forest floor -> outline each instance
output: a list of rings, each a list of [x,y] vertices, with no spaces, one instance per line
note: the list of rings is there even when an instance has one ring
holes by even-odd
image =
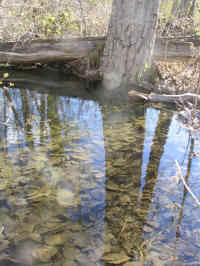
[[[184,92],[198,92],[200,85],[200,60],[199,56],[197,56],[188,59],[186,58],[181,61],[179,60],[171,60],[167,61],[165,60],[156,62],[157,72],[158,74],[156,78],[156,84],[161,88],[169,88],[170,91],[175,93],[175,92],[179,93]],[[187,37],[199,37],[198,30],[197,26],[191,18],[174,19],[171,23],[167,22],[163,27],[159,26],[158,31],[158,36],[172,38],[176,39],[180,39],[180,42],[186,40],[183,40]],[[191,42],[191,47],[193,45]]]

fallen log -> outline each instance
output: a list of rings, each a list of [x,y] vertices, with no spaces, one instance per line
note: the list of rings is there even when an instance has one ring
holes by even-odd
[[[175,95],[159,94],[152,93],[148,94],[135,91],[136,90],[132,90],[128,92],[128,95],[131,102],[141,102],[146,103],[144,102],[163,103],[182,104],[188,103],[189,102],[196,106],[196,105],[200,105],[200,95],[199,95],[192,93],[187,93]]]
[[[15,64],[25,64],[42,63],[61,62],[65,62],[70,61],[75,59],[79,59],[92,56],[94,52],[103,50],[103,48],[105,41],[105,37],[95,37],[91,38],[78,38],[63,40],[36,40],[24,43],[0,43],[0,64],[6,64],[4,63]]]
[[[67,62],[72,60],[90,57],[97,53],[98,54],[102,52],[105,43],[106,37],[91,37],[87,38],[78,38],[58,40],[36,40],[30,41],[23,43],[17,42],[19,43],[0,43],[0,64],[6,64],[4,63],[15,64],[27,64],[40,63],[63,62]],[[158,38],[156,41],[154,51],[154,60],[168,59],[173,58],[180,59],[185,58],[190,58],[198,55],[198,51],[193,48],[200,46],[200,41],[196,38],[192,38],[188,41],[183,41],[174,39]]]
[[[198,57],[199,56],[200,38],[196,36],[190,36],[192,37],[172,38],[160,38],[156,39],[154,50],[153,54],[154,60],[176,60],[185,60]]]

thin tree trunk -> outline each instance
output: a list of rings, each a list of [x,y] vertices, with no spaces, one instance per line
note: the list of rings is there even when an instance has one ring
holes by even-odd
[[[178,15],[178,17],[188,16],[189,14],[190,6],[192,1],[190,0],[182,0],[179,6]]]
[[[123,0],[125,1],[115,0],[113,2],[111,18],[108,33],[107,41],[105,46],[104,55],[102,62],[102,70],[104,77],[104,86],[108,89],[112,89],[118,87],[123,84],[132,83],[137,83],[142,77],[146,68],[151,66],[151,59],[156,36],[157,20],[160,4],[160,0],[149,1],[143,0]]]
[[[175,17],[177,17],[179,8],[179,4],[178,0],[174,0],[173,3],[171,11],[171,14],[172,18]]]
[[[194,12],[197,2],[196,0],[182,0],[178,2],[179,1],[175,0],[174,1],[171,12],[172,16],[179,18],[181,17],[194,16]]]
[[[81,28],[81,32],[84,37],[87,36],[87,21],[85,16],[84,11],[82,0],[78,0],[80,8],[81,22],[82,20],[81,26],[82,30]]]
[[[193,17],[194,16],[194,12],[197,4],[197,0],[193,0],[189,11],[189,16]]]

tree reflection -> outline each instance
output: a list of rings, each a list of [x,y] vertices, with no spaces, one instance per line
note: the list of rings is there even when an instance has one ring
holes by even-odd
[[[54,95],[50,95],[50,93],[47,98],[47,114],[48,122],[50,133],[51,145],[52,143],[50,150],[51,159],[55,161],[55,163],[58,163],[58,161],[56,161],[56,157],[57,159],[59,155],[63,155],[64,153],[65,148],[63,144],[64,144],[62,133],[63,126],[59,116],[59,110],[60,106],[59,97]]]
[[[151,147],[151,153],[150,151],[149,161],[146,172],[145,180],[145,184],[143,188],[142,195],[140,201],[140,205],[145,211],[146,209],[146,215],[147,215],[150,207],[155,185],[157,181],[158,171],[160,163],[161,158],[164,152],[164,149],[166,142],[171,121],[172,115],[172,113],[166,113],[165,111],[161,111],[159,115],[159,117],[153,140],[153,143]],[[147,217],[144,219],[146,220]]]
[[[141,179],[142,157],[145,133],[145,125],[144,110],[140,107],[135,115],[131,114],[123,116],[117,116],[115,112],[107,113],[103,110],[104,120],[104,132],[106,156],[106,178],[107,198],[105,236],[105,253],[104,260],[109,263],[109,255],[120,253],[119,258],[125,258],[125,254],[135,258],[140,257],[145,259],[145,247],[143,235],[143,228],[147,220],[147,216],[149,212],[153,195],[154,187],[156,183],[160,161],[163,153],[171,120],[171,115],[161,112],[158,121],[149,158],[146,174],[146,183],[143,188],[142,196],[140,192],[141,188]],[[112,120],[116,122],[109,123]]]
[[[4,88],[3,91],[5,96],[4,100],[6,97],[6,102],[10,107],[12,111],[14,116],[14,120],[16,124],[17,127],[19,128],[23,128],[23,125],[20,119],[17,111],[15,107],[14,100],[13,100],[9,90],[8,88]]]
[[[77,99],[69,98],[51,94],[38,94],[34,91],[18,90],[10,90],[4,92],[4,98],[5,103],[1,108],[6,118],[8,110],[7,106],[8,101],[13,114],[10,126],[13,131],[17,128],[23,136],[16,141],[28,143],[28,149],[15,154],[19,159],[12,157],[14,170],[15,164],[19,165],[20,157],[25,160],[24,167],[20,167],[20,176],[26,175],[27,168],[28,170],[30,181],[26,183],[26,179],[23,180],[23,187],[28,207],[24,206],[24,213],[30,212],[34,215],[39,234],[44,235],[46,228],[45,224],[56,218],[61,225],[61,233],[73,240],[74,245],[70,250],[72,263],[74,257],[79,256],[82,251],[87,252],[92,257],[96,256],[92,265],[96,265],[102,253],[102,246],[104,246],[104,261],[110,263],[123,263],[132,258],[145,257],[145,245],[143,231],[151,205],[154,189],[157,179],[160,160],[163,153],[171,118],[167,113],[161,111],[153,140],[145,178],[146,182],[141,193],[141,185],[145,132],[145,106],[136,106],[130,110],[129,105],[113,105],[105,104],[101,105],[101,109],[98,114],[99,105]],[[31,223],[31,217],[20,217],[16,214],[19,224]],[[67,260],[69,256],[69,243],[64,243],[64,249],[67,254],[65,258]],[[81,245],[81,250],[75,245],[80,234],[83,238],[77,245]],[[9,144],[9,133],[5,132],[5,136]],[[107,255],[117,255],[117,261]],[[106,211],[104,216],[105,200],[106,194]],[[96,255],[92,247],[93,243],[96,250]],[[17,182],[16,187],[20,190],[20,186]],[[49,232],[53,237],[55,232]],[[101,123],[103,118],[103,130]],[[14,204],[13,213],[16,209]],[[102,235],[104,233],[104,244]],[[75,229],[71,231],[73,225]]]
[[[26,140],[27,146],[29,147],[33,147],[33,140],[32,129],[33,131],[32,124],[32,115],[31,110],[29,105],[30,101],[28,98],[27,91],[23,89],[23,90],[20,91],[21,96],[22,108],[22,112],[24,120],[24,133]]]
[[[8,107],[8,99],[12,107],[11,118],[6,128],[11,131],[6,133],[5,137],[8,146],[7,155],[1,166],[5,170],[0,173],[2,178],[5,182],[5,186],[11,186],[14,180],[14,185],[10,188],[6,187],[2,195],[9,203],[9,209],[8,214],[11,225],[15,227],[10,238],[14,242],[15,249],[25,253],[24,248],[28,243],[32,243],[32,231],[27,230],[26,225],[30,226],[39,235],[38,244],[39,248],[47,245],[40,238],[50,237],[62,240],[58,248],[56,245],[56,257],[63,265],[66,261],[71,265],[76,265],[77,261],[85,265],[96,265],[101,256],[103,243],[102,238],[104,227],[105,187],[103,133],[100,112],[96,103],[77,99],[72,99],[51,94],[38,94],[33,91],[14,89],[10,89],[4,94],[5,98],[4,111],[4,116],[7,117]],[[14,259],[15,253],[11,247],[10,258]],[[24,264],[23,258],[19,257],[20,263]],[[49,256],[48,265],[52,264]],[[15,136],[16,130],[20,133]],[[6,127],[1,123],[0,127]]]
[[[46,114],[45,107],[45,103],[46,95],[42,94],[41,93],[40,98],[39,114],[40,116],[40,143],[43,143],[46,134],[45,133],[46,115],[44,114]]]
[[[137,208],[137,204],[140,192],[141,181],[142,153],[144,141],[145,127],[144,107],[138,105],[135,109],[120,112],[114,107],[107,110],[102,108],[104,120],[104,137],[106,156],[106,187],[107,191],[106,198],[106,215],[105,222],[104,243],[105,241],[104,258],[105,262],[109,263],[109,256],[118,254],[117,260],[126,259],[125,255],[137,257],[140,252],[139,248],[142,243],[142,234],[141,221],[139,221],[136,214]]]

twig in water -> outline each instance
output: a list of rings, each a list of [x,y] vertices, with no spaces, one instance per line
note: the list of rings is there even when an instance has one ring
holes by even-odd
[[[182,171],[180,166],[178,162],[176,160],[175,162],[178,169],[178,173],[179,177],[182,181],[185,187],[190,194],[196,202],[199,207],[200,205],[200,201],[198,199],[191,190],[187,184],[182,174]]]
[[[10,121],[11,112],[11,108],[9,105],[8,113],[6,121],[0,121],[0,124],[2,124],[6,126],[8,126],[9,121]]]

